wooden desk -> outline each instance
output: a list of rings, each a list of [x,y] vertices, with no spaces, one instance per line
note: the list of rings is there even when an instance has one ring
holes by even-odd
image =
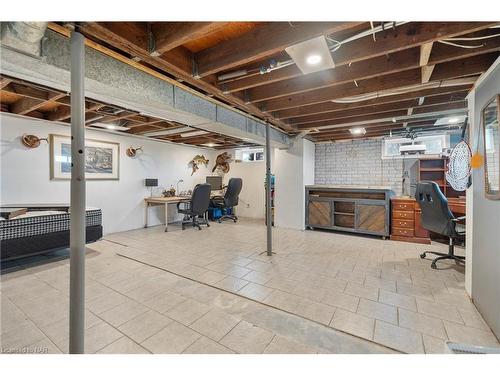
[[[149,227],[148,226],[148,216],[149,207],[151,206],[164,205],[165,209],[165,232],[167,232],[168,226],[168,204],[176,204],[182,202],[186,202],[191,200],[191,196],[174,196],[172,197],[148,197],[144,199],[145,203],[145,228]],[[222,192],[218,191],[212,191],[210,196],[212,197],[217,196]]]
[[[164,205],[165,209],[165,233],[168,229],[168,208],[169,204],[176,204],[182,202],[190,201],[190,197],[186,196],[187,197],[172,196],[174,197],[148,197],[144,199],[145,203],[145,228],[149,227],[148,226],[148,216],[149,207],[151,206]]]
[[[391,240],[429,244],[431,243],[431,237],[429,232],[421,225],[421,209],[415,199],[411,197],[393,197],[391,200],[391,211],[392,215],[391,228]],[[453,214],[457,217],[466,215],[466,206],[465,199],[461,198],[448,198],[448,205]]]
[[[462,216],[466,214],[466,203],[465,199],[457,198],[448,198],[448,204],[450,209],[455,216]]]

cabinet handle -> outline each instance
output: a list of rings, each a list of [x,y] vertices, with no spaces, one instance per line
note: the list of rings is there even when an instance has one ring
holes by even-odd
[[[402,208],[406,208],[406,205],[401,205]]]

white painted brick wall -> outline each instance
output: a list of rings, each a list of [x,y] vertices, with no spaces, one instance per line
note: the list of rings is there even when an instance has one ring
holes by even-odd
[[[354,140],[356,141],[343,142],[328,144],[315,144],[315,184],[342,184],[365,185],[383,185],[390,186],[397,195],[402,193],[402,159],[388,160],[381,159],[382,149],[382,140]]]

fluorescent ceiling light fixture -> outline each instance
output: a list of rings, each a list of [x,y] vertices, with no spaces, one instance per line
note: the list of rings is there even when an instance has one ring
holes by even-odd
[[[349,130],[352,135],[362,135],[366,134],[366,129],[362,127],[357,127],[353,128],[350,128]]]
[[[334,68],[335,66],[332,56],[325,38],[324,36],[318,36],[318,37],[301,42],[286,48],[285,50],[302,72],[303,74],[307,74],[315,72]]]
[[[201,130],[197,131],[187,132],[180,134],[181,137],[189,137],[201,135],[208,134],[208,132],[206,131]]]
[[[89,125],[93,126],[103,128],[111,130],[123,131],[127,131],[131,129],[130,128],[122,126],[112,124],[100,123],[93,123]]]
[[[441,118],[437,120],[434,124],[434,126],[453,125],[464,123],[465,120],[467,116],[465,115],[459,115],[457,116],[450,116]]]
[[[215,147],[220,145],[221,144],[213,143],[204,143],[206,144],[201,144],[202,146],[211,147]]]

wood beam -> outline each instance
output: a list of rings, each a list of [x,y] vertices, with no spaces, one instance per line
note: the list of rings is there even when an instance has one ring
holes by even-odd
[[[11,112],[16,114],[23,115],[27,114],[41,107],[49,101],[54,101],[67,94],[59,93],[60,94],[48,93],[48,99],[44,100],[36,99],[28,97],[25,97],[17,101],[11,105]]]
[[[346,127],[350,124],[366,121],[379,120],[382,122],[390,122],[392,118],[395,118],[405,116],[411,116],[407,109],[405,110],[400,110],[392,112],[387,112],[375,114],[364,115],[346,118],[335,119],[312,123],[304,124],[300,124],[295,127],[299,130],[302,130],[314,128],[320,128],[335,125],[345,125]],[[429,118],[438,118],[443,116],[439,113],[435,114],[435,112],[450,110],[457,110],[466,109],[467,105],[466,101],[443,104],[421,108],[417,111],[415,111],[415,114],[429,114]],[[364,124],[363,127],[370,125],[368,124]],[[404,121],[410,121],[409,119]]]
[[[233,106],[260,118],[269,118],[254,105],[248,105],[243,99],[233,96],[227,96],[218,88],[203,80],[197,79],[192,76],[193,56],[186,48],[178,47],[158,57],[154,57],[149,54],[146,38],[146,31],[136,27],[134,29],[136,33],[132,36],[128,35],[126,30],[116,27],[115,23],[89,22],[80,26],[80,31],[84,34],[105,42],[133,57],[140,57],[141,64],[97,43],[91,41],[87,39],[86,44],[98,51],[172,84],[181,87],[187,91],[200,95],[195,90],[174,80],[143,64],[143,62],[175,76],[179,80],[181,80],[215,97],[212,101],[224,105],[228,103]],[[54,24],[49,24],[50,28],[68,37],[69,31]],[[287,125],[270,118],[270,123],[281,128],[287,129]],[[216,99],[222,100],[222,103]]]
[[[435,23],[429,22],[425,23],[419,22],[398,26],[395,31],[388,30],[383,37],[379,38],[374,43],[371,37],[362,38],[346,44],[333,53],[336,69],[343,65],[351,64],[356,61],[366,60],[426,44],[438,40],[485,29],[496,23]],[[235,80],[231,82],[224,83],[224,91],[233,92],[297,77],[303,74],[294,64],[263,75],[258,74]],[[500,42],[493,40],[488,40],[488,44],[476,50],[457,48],[451,50],[437,46],[442,53],[432,53],[430,63],[435,64],[446,61],[447,58],[452,59],[471,56],[470,54],[490,52],[498,49]]]
[[[421,78],[421,83],[427,83],[430,79],[435,65],[428,65],[428,64],[434,42],[430,42],[424,44],[420,46],[420,56]]]
[[[377,77],[360,82],[359,81],[357,87],[353,84],[345,84],[337,86],[334,89],[327,87],[301,94],[298,94],[262,102],[261,107],[264,111],[271,112],[306,105],[320,103],[352,96],[419,84],[421,83],[421,73],[419,68]],[[432,81],[437,81],[481,74],[489,68],[497,56],[497,53],[492,53],[468,58],[437,65],[434,73],[432,77]]]
[[[245,92],[249,97],[251,102],[258,102],[303,92],[315,90],[320,88],[334,86],[349,82],[372,78],[381,75],[394,73],[418,67],[419,52],[418,49],[411,49],[407,51],[398,52],[392,55],[376,57],[372,59],[338,67],[328,70],[301,76],[290,80],[285,80],[271,84],[256,87]]]
[[[186,43],[192,40],[195,40],[207,34],[218,30],[227,25],[227,22],[156,22],[158,23],[153,23],[151,28],[155,39],[154,50],[152,54],[157,56],[162,54]]]
[[[71,118],[71,107],[64,105],[60,105],[52,111],[46,116],[49,121],[62,121]],[[86,111],[94,111],[106,105],[103,104],[91,102],[85,102]]]
[[[443,101],[445,96],[450,101],[457,100],[457,98],[465,98],[465,97],[472,85],[461,85],[463,86],[446,87],[431,89],[425,89],[402,94],[387,96],[374,99],[351,103],[340,103],[328,102],[307,106],[300,107],[274,112],[273,115],[282,120],[302,117],[316,114],[334,112],[343,110],[356,109],[371,106],[382,105],[388,103],[396,103],[402,101],[406,101],[410,99],[417,99],[423,97],[427,98],[425,102],[429,100],[436,100]],[[436,97],[438,99],[432,99]]]
[[[220,43],[215,46],[202,51],[196,54],[196,59],[198,66],[198,75],[202,77],[212,74],[254,61],[262,59],[282,51],[289,46],[320,35],[327,35],[358,26],[360,22],[273,22],[258,27],[239,37]]]
[[[424,106],[425,107],[413,108],[412,114],[417,114],[435,112],[448,110],[453,109],[466,109],[467,107],[467,101],[463,100],[465,101],[459,101],[452,103],[446,103]]]
[[[320,129],[322,127],[336,125],[341,125],[355,123],[365,121],[379,120],[384,122],[389,121],[394,117],[406,116],[408,110],[400,110],[384,113],[373,114],[356,116],[352,117],[329,120],[307,124],[301,124],[296,126],[296,129],[301,130],[316,128]]]
[[[445,105],[457,102],[464,102],[465,94],[462,95],[455,98],[448,96],[450,95],[436,96],[437,99],[431,100],[421,106],[418,105],[418,99],[412,99],[400,102],[369,106],[341,111],[330,112],[306,116],[298,117],[289,122],[293,126],[297,125],[341,118],[355,117],[355,116],[381,113],[418,107],[419,108],[423,108],[434,105],[439,104]]]
[[[3,89],[9,85],[12,81],[12,79],[4,77],[1,77],[0,82],[0,90]]]
[[[272,112],[301,106],[327,102],[335,99],[339,99],[363,94],[418,84],[420,83],[420,69],[414,69],[407,71],[401,72],[379,77],[372,78],[358,83],[358,87],[353,83],[348,83],[336,86],[333,88],[327,87],[316,90],[270,100],[260,103],[262,109],[267,112]]]
[[[424,84],[429,82],[433,72],[435,65],[432,65],[428,66],[422,66],[421,69],[421,83]]]
[[[423,44],[420,47],[420,59],[419,63],[421,67],[425,66],[428,64],[432,49],[434,42],[431,42]]]

